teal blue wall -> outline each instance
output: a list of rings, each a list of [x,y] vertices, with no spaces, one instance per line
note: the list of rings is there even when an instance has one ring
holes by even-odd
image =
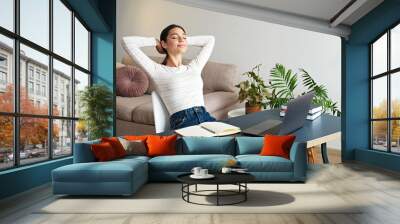
[[[93,32],[91,40],[92,42],[92,67],[93,77],[92,79],[93,83],[100,83],[104,84],[109,87],[113,94],[114,99],[113,102],[113,115],[112,119],[113,123],[112,127],[110,127],[109,131],[111,135],[115,136],[116,130],[116,97],[115,99],[116,94],[115,85],[114,80],[115,82],[116,47],[115,49],[116,39],[116,2],[107,0],[99,0],[97,6],[99,11],[103,17],[106,24],[107,24],[108,30],[107,32]]]
[[[92,46],[92,53],[91,51],[92,62],[91,69],[93,74],[92,79],[92,83],[104,83],[112,90],[115,99],[115,88],[114,84],[115,76],[115,54],[116,4],[116,0],[66,0],[83,20],[92,32],[92,36],[91,40]],[[44,184],[51,181],[51,171],[56,168],[62,166],[72,163],[72,157],[50,161],[0,172],[0,199],[19,193]],[[114,106],[112,119],[114,124],[110,128],[110,132],[115,135],[115,104]]]
[[[41,185],[48,183],[51,179],[51,171],[56,168],[62,166],[67,165],[72,163],[72,157],[57,160],[49,161],[43,163],[26,166],[10,170],[2,171],[0,174],[0,184],[1,188],[0,193],[0,199],[22,192]]]
[[[91,38],[92,42],[92,70],[93,74],[92,81],[94,83],[99,83],[104,84],[109,87],[112,92],[115,93],[114,83],[115,77],[114,78],[115,70],[115,56],[113,53],[115,48],[114,45],[114,37],[113,33],[93,33]],[[113,118],[109,118],[113,120],[113,126],[109,130],[110,135],[115,135],[115,95],[114,93],[113,114]]]
[[[370,98],[369,97],[369,77],[370,73],[369,56],[369,44],[381,34],[394,24],[400,22],[400,0],[385,0],[385,1],[361,19],[351,27],[351,34],[348,40],[342,39],[342,109],[343,113],[342,122],[342,160],[356,160],[394,170],[399,170],[400,165],[400,161],[398,156],[370,150],[369,145],[370,134],[369,113]]]

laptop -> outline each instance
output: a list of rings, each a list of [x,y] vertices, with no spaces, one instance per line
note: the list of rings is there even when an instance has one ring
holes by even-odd
[[[288,134],[293,132],[302,127],[306,120],[308,112],[312,102],[314,96],[314,92],[310,92],[290,101],[287,105],[287,109],[286,114],[283,121],[279,120],[269,119],[250,127],[243,130],[242,131],[243,134],[258,136],[264,136],[265,134],[282,135]]]

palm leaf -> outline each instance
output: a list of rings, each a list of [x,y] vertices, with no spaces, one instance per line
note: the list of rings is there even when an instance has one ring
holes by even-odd
[[[309,91],[312,91],[317,85],[317,84],[314,80],[309,74],[307,71],[301,68],[302,69],[298,69],[302,72],[302,75],[301,75],[303,79],[303,85],[308,88]]]
[[[318,85],[315,81],[309,74],[306,70],[302,69],[300,69],[302,78],[303,78],[303,84],[307,89],[310,93],[310,91],[314,91],[315,95],[313,99],[313,104],[322,106],[322,107],[325,113],[325,111],[330,111],[334,115],[340,116],[342,114],[341,113],[337,105],[337,102],[333,103],[333,102],[328,96],[328,92],[327,88],[323,85]]]
[[[297,74],[293,73],[290,69],[287,72],[285,68],[282,64],[276,64],[274,68],[271,71],[270,88],[277,90],[276,95],[279,98],[286,98],[293,99],[294,97],[294,90],[297,86]]]
[[[298,69],[303,73],[301,75],[303,79],[303,84],[307,89],[309,91],[314,91],[316,97],[327,99],[328,97],[327,90],[325,86],[323,85],[318,85],[315,81],[309,74],[306,70],[302,69]]]

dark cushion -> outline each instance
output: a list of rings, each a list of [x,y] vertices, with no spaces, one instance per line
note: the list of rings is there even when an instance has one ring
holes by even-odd
[[[143,72],[140,68],[133,66],[125,66],[123,67],[118,69],[117,72],[116,83],[117,95],[125,97],[135,97],[144,95],[149,85],[149,80],[147,76],[144,71]]]

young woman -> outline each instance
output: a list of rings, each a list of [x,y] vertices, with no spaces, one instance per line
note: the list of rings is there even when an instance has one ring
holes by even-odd
[[[216,119],[209,114],[204,107],[203,90],[203,82],[201,76],[201,71],[211,55],[214,45],[216,39],[212,36],[187,36],[183,27],[175,24],[171,24],[162,30],[159,41],[153,37],[144,37],[136,36],[124,37],[122,41],[122,45],[131,58],[147,72],[151,77],[155,84],[155,91],[159,94],[165,105],[170,115],[170,125],[172,129],[177,129],[198,124],[207,121],[215,121]],[[161,65],[155,62],[146,55],[139,47],[155,46],[158,52],[167,55]],[[182,59],[184,54],[187,50],[188,45],[198,46],[202,48],[199,54],[186,65],[182,65]]]

